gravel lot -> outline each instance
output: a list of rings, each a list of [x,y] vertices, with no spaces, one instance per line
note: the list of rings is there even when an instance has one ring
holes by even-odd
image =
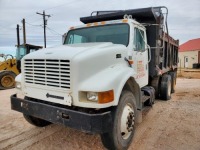
[[[156,101],[153,107],[143,112],[143,122],[137,126],[134,139],[129,149],[132,150],[181,150],[200,150],[200,79],[184,79],[182,78],[177,80],[177,84],[176,93],[173,94],[171,101]],[[34,127],[25,121],[21,113],[19,113],[10,109],[10,95],[15,93],[14,89],[1,91],[0,92],[0,149],[21,149],[28,149],[32,150],[39,149],[58,149],[75,150],[79,149],[84,150],[88,150],[92,149],[99,150],[105,149],[102,144],[99,135],[91,135],[59,125],[53,125],[43,128]]]

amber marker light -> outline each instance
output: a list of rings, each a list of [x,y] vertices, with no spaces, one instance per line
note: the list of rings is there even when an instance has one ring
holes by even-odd
[[[86,27],[90,27],[91,25],[91,23],[86,24]]]
[[[102,20],[101,25],[105,25],[106,23],[107,22],[103,21]]]
[[[122,21],[123,23],[127,23],[128,21],[128,19],[123,19]]]
[[[114,91],[112,90],[104,92],[99,92],[98,95],[98,103],[100,103],[100,104],[112,102],[114,99]]]
[[[95,21],[94,26],[98,26],[98,23],[96,22]]]
[[[70,30],[73,30],[74,28],[75,27],[70,27]]]

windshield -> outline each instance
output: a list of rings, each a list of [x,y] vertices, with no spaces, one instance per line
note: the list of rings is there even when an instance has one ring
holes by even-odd
[[[27,52],[26,53],[27,49],[25,47],[21,46],[18,47],[16,53],[17,51],[16,56],[17,60],[21,60],[23,57],[24,56],[25,56]]]
[[[64,44],[73,44],[82,43],[101,42],[111,42],[114,44],[122,44],[126,46],[128,46],[129,40],[129,25],[127,24],[116,24],[112,25],[96,26],[92,27],[82,28],[69,31],[65,40]]]

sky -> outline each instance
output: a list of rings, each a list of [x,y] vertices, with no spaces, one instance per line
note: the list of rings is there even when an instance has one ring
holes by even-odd
[[[81,25],[82,23],[79,21],[80,17],[89,16],[92,11],[103,10],[122,10],[140,8],[162,6],[168,7],[169,11],[168,18],[168,22],[169,34],[175,39],[179,39],[180,43],[181,44],[191,39],[200,38],[200,0],[133,0],[33,0],[0,0],[0,53],[11,54],[15,55],[17,40],[16,31],[16,25],[19,24],[20,26],[20,36],[21,44],[23,43],[22,30],[22,19],[25,18],[26,22],[26,27],[27,43],[43,46],[44,45],[43,34],[43,19],[41,15],[36,14],[36,12],[42,13],[44,9],[47,14],[52,16],[47,19],[47,47],[55,46],[62,44],[62,35],[67,32],[68,29],[73,26]]]

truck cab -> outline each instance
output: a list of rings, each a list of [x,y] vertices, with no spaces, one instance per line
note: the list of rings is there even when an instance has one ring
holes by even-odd
[[[117,48],[116,51],[116,59],[125,58],[127,62],[127,63],[131,63],[130,65],[133,69],[135,73],[133,76],[137,81],[141,88],[142,87],[148,84],[148,62],[151,60],[148,57],[149,45],[148,47],[146,33],[146,28],[135,20],[126,18],[126,19],[117,20],[91,23],[78,27],[72,27],[67,34],[66,33],[65,39],[63,44],[79,44],[81,47],[81,43],[84,47],[84,43],[97,43],[110,42],[113,44],[118,44],[125,46],[124,50],[125,54],[123,57],[120,52],[117,56]]]

